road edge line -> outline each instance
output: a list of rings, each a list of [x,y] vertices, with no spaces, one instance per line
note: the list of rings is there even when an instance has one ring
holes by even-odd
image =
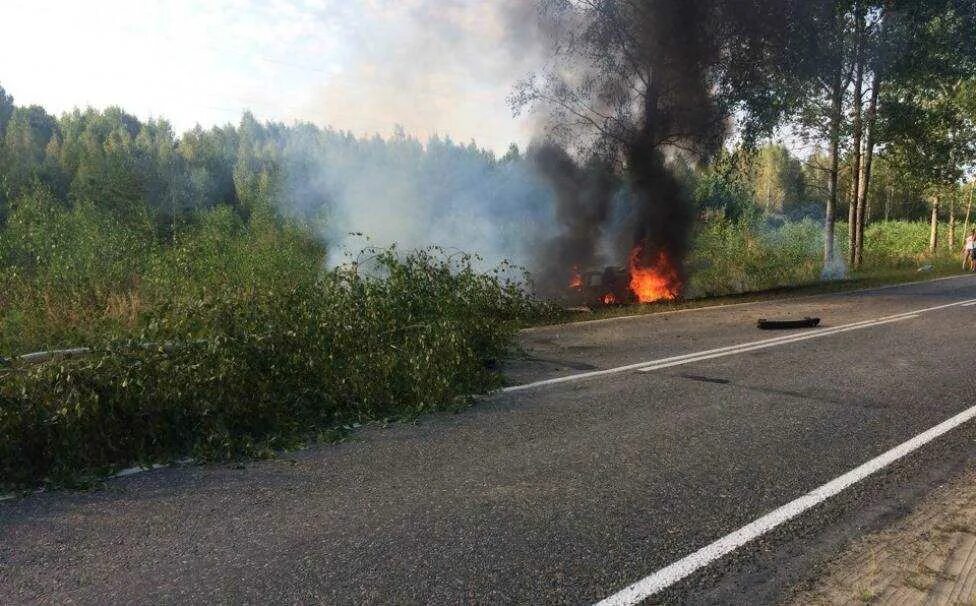
[[[685,557],[651,574],[598,602],[595,606],[631,606],[667,588],[757,538],[825,501],[866,478],[919,449],[939,437],[976,417],[976,406],[972,406],[937,425],[892,448],[878,456],[747,524]]]
[[[735,344],[714,349],[650,360],[604,369],[589,371],[504,387],[493,393],[512,393],[552,385],[572,382],[634,370],[639,370],[671,362],[689,363],[701,359],[707,359],[758,348],[790,343],[816,337],[823,337],[859,328],[866,328],[887,323],[902,318],[906,319],[923,313],[961,306],[970,303],[976,303],[976,299],[964,299],[956,302],[923,308],[832,327],[825,327],[814,332]]]

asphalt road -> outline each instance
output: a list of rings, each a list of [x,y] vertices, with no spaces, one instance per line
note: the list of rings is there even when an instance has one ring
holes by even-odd
[[[109,481],[101,491],[42,493],[0,504],[0,603],[331,603],[590,603],[600,600],[956,414],[976,404],[976,307],[954,304],[976,299],[976,276],[892,288],[535,329],[522,333],[525,355],[506,366],[511,383],[523,384],[778,337],[755,329],[758,317],[819,315],[825,336],[642,372],[632,369],[494,395],[458,415],[433,415],[416,424],[366,430],[354,442],[316,448],[239,468],[212,466],[165,469]],[[926,491],[976,462],[976,423],[972,421],[651,598],[666,603],[775,603],[808,580],[846,540],[901,516]],[[912,318],[829,334],[832,327],[935,307]]]

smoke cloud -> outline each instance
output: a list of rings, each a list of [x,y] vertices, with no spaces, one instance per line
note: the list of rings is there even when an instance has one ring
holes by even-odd
[[[525,266],[531,265],[537,242],[550,238],[556,224],[552,190],[521,155],[516,153],[497,160],[491,152],[435,137],[423,142],[400,131],[388,139],[355,137],[347,133],[306,125],[296,129],[288,129],[282,155],[284,189],[280,205],[286,214],[314,222],[330,250],[330,263],[343,263],[345,252],[354,253],[367,245],[386,246],[395,244],[403,250],[433,246],[479,254],[487,267],[506,260]]]
[[[609,173],[616,167],[625,180],[610,177],[594,178],[591,170],[585,187],[564,185],[583,171],[565,155],[561,156],[550,149],[546,156],[561,158],[558,169],[547,161],[542,172],[557,193],[559,208],[573,208],[571,213],[556,212],[568,234],[558,252],[566,259],[590,261],[604,238],[617,237],[613,250],[622,251],[638,250],[641,265],[651,265],[664,254],[668,257],[679,280],[683,282],[683,260],[687,252],[694,211],[687,192],[668,168],[666,154],[680,154],[691,160],[708,157],[720,148],[727,124],[713,97],[715,82],[710,70],[719,60],[719,49],[709,35],[710,3],[666,0],[641,4],[603,0],[581,7],[560,1],[549,5],[548,31],[560,41],[560,62],[541,79],[523,82],[513,99],[516,108],[541,108],[543,135],[556,142],[585,141],[577,150],[582,164]],[[626,196],[630,210],[622,225],[609,230],[603,223],[610,218],[609,201],[620,195]],[[626,252],[616,262],[627,262]]]

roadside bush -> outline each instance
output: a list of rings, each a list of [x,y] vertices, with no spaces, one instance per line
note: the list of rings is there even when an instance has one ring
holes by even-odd
[[[733,222],[717,218],[704,223],[695,235],[689,261],[690,278],[686,296],[694,298],[760,290],[818,280],[822,263],[820,256],[822,230],[818,224],[810,220],[795,222],[786,221],[778,226],[767,225],[760,221]]]
[[[864,261],[867,266],[904,267],[915,267],[928,262],[938,263],[947,261],[958,256],[956,252],[957,246],[951,246],[948,242],[948,226],[944,224],[940,225],[940,245],[938,253],[933,257],[928,250],[930,235],[930,224],[926,222],[890,221],[873,223],[866,227],[864,243]],[[961,232],[962,226],[958,225],[956,230],[957,240]],[[958,242],[958,249],[962,248],[961,242]]]
[[[402,418],[458,404],[463,396],[486,391],[499,383],[493,364],[510,346],[516,323],[540,311],[539,305],[528,300],[514,282],[473,271],[470,257],[447,257],[435,250],[401,256],[390,250],[380,252],[361,267],[341,267],[283,289],[271,290],[247,286],[190,299],[177,299],[154,310],[139,340],[157,344],[146,348],[135,342],[104,343],[87,357],[49,362],[34,366],[15,365],[0,372],[0,484],[19,487],[37,481],[66,482],[82,472],[96,474],[132,464],[171,460],[189,454],[202,459],[225,460],[291,446],[343,425],[385,418]]]
[[[140,216],[124,223],[112,213],[85,202],[70,209],[61,207],[42,192],[36,192],[19,200],[0,234],[0,355],[27,348],[61,344],[77,344],[91,334],[103,334],[137,327],[143,304],[137,288],[147,260],[154,253],[155,245],[148,216]]]

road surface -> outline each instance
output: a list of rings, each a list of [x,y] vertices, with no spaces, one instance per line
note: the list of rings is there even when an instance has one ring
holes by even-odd
[[[976,277],[966,276],[892,288],[533,329],[521,334],[525,355],[506,366],[514,389],[493,395],[460,414],[430,415],[416,424],[369,429],[349,443],[319,447],[238,468],[210,466],[164,469],[112,480],[99,491],[45,493],[0,503],[0,603],[339,603],[595,603],[663,569],[976,405],[976,298]],[[648,599],[666,603],[774,603],[783,599],[851,538],[882,527],[976,459],[976,421],[967,421],[737,548],[666,584]],[[806,332],[774,333],[755,330],[758,317],[820,315],[823,326]]]

